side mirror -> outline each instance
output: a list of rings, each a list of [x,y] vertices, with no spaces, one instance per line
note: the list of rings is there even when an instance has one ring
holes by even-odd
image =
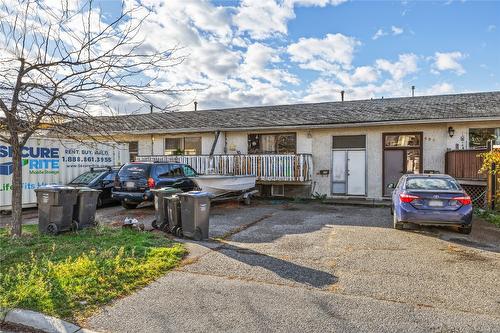
[[[390,189],[395,189],[396,187],[397,186],[393,183],[391,183],[387,185],[387,188]]]
[[[103,187],[108,185],[112,183],[112,181],[110,180],[101,180],[100,183],[101,187],[102,185]]]

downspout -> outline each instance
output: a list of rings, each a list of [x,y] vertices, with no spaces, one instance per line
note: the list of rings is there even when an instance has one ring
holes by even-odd
[[[211,148],[209,156],[209,169],[212,170],[213,170],[213,157],[216,146],[220,135],[221,130],[217,130],[215,133],[215,136],[214,141]]]

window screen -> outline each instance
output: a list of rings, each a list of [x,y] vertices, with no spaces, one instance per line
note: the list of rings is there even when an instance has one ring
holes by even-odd
[[[365,148],[366,146],[366,140],[364,135],[355,135],[357,136],[351,135],[353,136],[334,136],[333,139],[333,149],[359,148]]]

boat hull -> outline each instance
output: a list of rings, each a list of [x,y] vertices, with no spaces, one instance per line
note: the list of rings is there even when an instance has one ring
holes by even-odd
[[[201,176],[193,177],[192,180],[195,181],[198,186],[202,191],[209,192],[216,196],[228,194],[234,192],[242,192],[247,191],[255,187],[256,181],[256,176],[239,176],[217,175],[203,175]]]

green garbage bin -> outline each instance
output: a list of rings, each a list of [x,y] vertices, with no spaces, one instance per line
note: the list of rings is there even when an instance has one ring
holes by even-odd
[[[181,202],[182,233],[184,236],[198,240],[208,239],[209,233],[209,218],[211,193],[199,191],[190,191],[190,192],[178,194]]]
[[[152,189],[151,191],[154,195],[155,219],[152,224],[153,228],[162,230],[169,231],[168,225],[167,212],[167,203],[165,199],[166,198],[179,193],[182,193],[182,190],[176,188],[168,187],[157,189]]]
[[[78,187],[78,192],[76,204],[74,208],[73,218],[75,222],[75,227],[78,229],[93,227],[95,226],[95,215],[97,206],[98,198],[101,192],[100,190],[97,190],[86,187]]]
[[[73,220],[73,209],[77,199],[78,189],[73,187],[58,185],[51,185],[49,186],[45,186],[35,189],[37,200],[39,219],[38,227],[40,233],[56,235],[60,232],[70,230],[75,227]]]

